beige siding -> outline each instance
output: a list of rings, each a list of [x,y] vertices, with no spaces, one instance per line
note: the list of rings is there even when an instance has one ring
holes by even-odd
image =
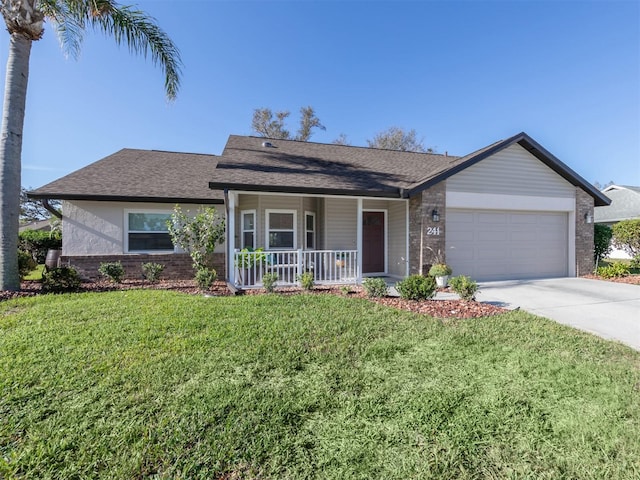
[[[404,201],[388,201],[388,274],[405,277],[406,273],[406,246],[407,242],[406,215],[406,207],[407,203]]]
[[[351,249],[355,250],[357,247],[357,200],[349,199],[325,198],[325,205],[325,248],[330,250]]]
[[[513,145],[454,175],[447,179],[447,191],[529,196],[548,197],[560,197],[573,198],[575,194],[575,187],[565,180],[519,145]]]
[[[390,202],[386,200],[376,200],[367,199],[363,200],[363,209],[376,210],[376,209],[383,210],[387,210]]]
[[[172,212],[174,205],[170,204],[126,202],[64,201],[63,206],[64,215],[63,222],[63,256],[103,255],[124,254],[124,239],[125,235],[124,226],[125,211],[129,210],[148,211],[161,211]],[[201,207],[197,205],[182,205],[183,211],[195,212]],[[224,209],[220,206],[216,206],[220,215],[224,218]],[[224,246],[218,246],[215,252],[224,252]]]

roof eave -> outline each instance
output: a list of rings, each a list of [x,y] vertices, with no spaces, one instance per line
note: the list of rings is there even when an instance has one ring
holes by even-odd
[[[384,198],[402,198],[401,190],[397,189],[386,191],[359,190],[355,189],[337,189],[317,187],[290,186],[284,185],[260,185],[239,183],[217,182],[209,182],[209,188],[213,190],[229,190],[254,192],[277,193],[298,194],[321,195],[354,196]]]
[[[225,202],[221,199],[213,199],[178,197],[162,197],[140,196],[101,195],[71,194],[49,193],[38,193],[28,192],[27,195],[30,198],[39,200],[46,199],[74,201],[72,200],[93,201],[130,202],[168,203],[173,204],[179,203],[184,204],[222,204]]]

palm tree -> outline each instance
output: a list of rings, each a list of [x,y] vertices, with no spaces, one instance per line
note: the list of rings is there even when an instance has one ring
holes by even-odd
[[[113,37],[117,44],[125,43],[131,51],[146,56],[149,52],[153,62],[160,65],[165,77],[165,89],[167,97],[171,100],[175,98],[179,86],[181,61],[179,51],[167,35],[156,25],[155,20],[144,13],[129,6],[122,6],[112,0],[0,0],[0,9],[10,35],[9,52],[7,64],[4,103],[0,136],[0,290],[19,290],[17,255],[21,177],[21,150],[30,56],[32,42],[42,38],[46,20],[52,24],[66,53],[77,57],[85,30],[90,27]]]

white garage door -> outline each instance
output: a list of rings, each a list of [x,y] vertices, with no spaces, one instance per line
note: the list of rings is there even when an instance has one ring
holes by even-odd
[[[543,212],[525,212],[447,209],[446,218],[446,257],[453,270],[454,275],[465,274],[477,280],[501,280],[568,276],[568,217],[567,213]]]

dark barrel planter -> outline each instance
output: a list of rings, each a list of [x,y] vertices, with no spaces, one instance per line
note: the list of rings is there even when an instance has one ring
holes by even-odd
[[[45,265],[46,269],[50,269],[55,268],[59,266],[59,261],[61,254],[61,249],[49,249],[46,256]]]

